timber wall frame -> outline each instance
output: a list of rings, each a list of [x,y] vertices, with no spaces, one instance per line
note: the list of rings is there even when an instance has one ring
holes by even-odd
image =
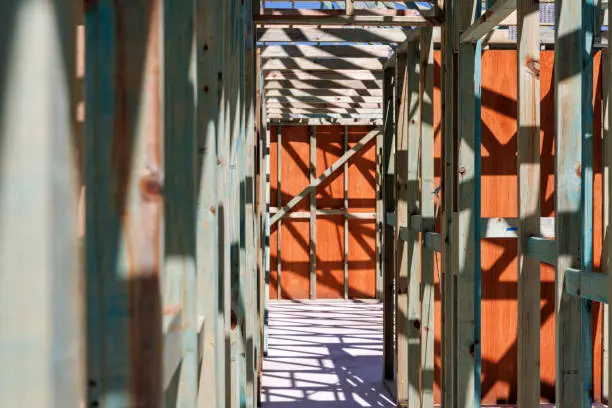
[[[255,127],[255,32],[252,18],[255,2],[198,0],[101,1],[96,2],[7,0],[0,3],[0,106],[0,226],[0,406],[13,407],[162,407],[256,407],[263,328],[261,281],[261,208],[256,206],[258,151]]]
[[[612,293],[612,279],[592,271],[593,243],[593,51],[596,44],[596,5],[591,1],[557,2],[553,46],[555,50],[555,218],[540,218],[540,104],[539,61],[542,42],[537,2],[529,0],[499,0],[481,14],[481,3],[451,1],[444,4],[444,21],[439,37],[442,42],[442,174],[441,233],[434,232],[431,201],[433,162],[431,114],[425,111],[429,85],[417,87],[428,82],[426,47],[431,30],[423,28],[399,48],[385,66],[383,82],[384,153],[384,197],[386,213],[383,244],[385,255],[384,373],[401,406],[431,406],[430,355],[429,339],[414,327],[433,327],[428,314],[431,306],[428,288],[432,275],[430,251],[442,253],[442,405],[453,407],[480,407],[480,305],[481,301],[480,238],[517,237],[519,250],[518,315],[518,406],[531,407],[540,405],[540,299],[539,262],[555,265],[556,361],[556,405],[562,407],[592,407],[591,301],[607,303]],[[517,20],[518,146],[518,219],[487,219],[480,216],[480,88],[482,39],[512,13]],[[609,52],[603,68],[605,117],[603,158],[606,172],[611,158],[608,126],[610,74]],[[606,173],[604,192],[604,251],[609,254],[611,244],[608,236],[610,179]],[[610,381],[608,361],[604,356],[604,381]],[[604,272],[610,259],[606,256],[602,262]],[[605,399],[611,384],[604,384]],[[395,319],[388,317],[395,307]]]
[[[349,148],[349,137],[350,125],[341,126],[342,140],[342,154],[330,165],[326,168],[317,170],[317,142],[320,126],[316,125],[302,125],[307,127],[309,147],[308,152],[308,170],[309,184],[284,205],[280,205],[282,201],[282,152],[284,148],[282,142],[284,135],[291,132],[291,128],[295,123],[288,125],[274,124],[276,136],[276,156],[270,160],[276,160],[276,170],[277,184],[276,199],[277,207],[270,206],[270,224],[271,228],[276,225],[277,236],[276,243],[276,265],[270,265],[276,268],[276,299],[282,299],[282,278],[281,235],[283,220],[292,219],[309,219],[309,229],[308,249],[309,257],[309,289],[308,298],[314,300],[321,297],[316,294],[317,281],[316,224],[317,218],[343,216],[343,273],[344,285],[341,296],[345,299],[349,299],[349,220],[373,220],[380,225],[383,213],[378,199],[375,211],[349,212],[349,165],[354,157],[364,150],[375,147],[374,144],[382,141],[381,129],[373,128],[367,131]],[[317,187],[325,183],[325,181],[337,175],[342,172],[343,188],[343,208],[323,208],[317,209],[316,194]],[[376,255],[375,274],[376,293],[382,292],[380,256]],[[381,177],[377,175],[374,189],[377,196],[382,198],[382,192],[380,187]],[[308,211],[297,211],[293,208],[303,201],[309,201]],[[382,248],[381,243],[375,241],[375,252]],[[376,297],[382,300],[382,295]],[[273,179],[273,173],[269,177]]]

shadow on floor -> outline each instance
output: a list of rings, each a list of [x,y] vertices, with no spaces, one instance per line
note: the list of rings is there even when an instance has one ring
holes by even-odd
[[[382,381],[382,305],[378,303],[333,302],[327,303],[312,302],[304,303],[270,303],[269,352],[263,363],[262,394],[261,399],[263,408],[390,407],[396,406]]]

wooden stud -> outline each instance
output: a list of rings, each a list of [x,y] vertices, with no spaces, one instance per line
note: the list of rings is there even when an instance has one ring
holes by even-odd
[[[106,0],[87,5],[86,16],[87,73],[86,78],[86,147],[88,168],[86,182],[86,234],[88,353],[88,405],[113,406],[128,406],[138,401],[141,405],[158,406],[162,404],[162,323],[161,282],[163,245],[162,226],[164,214],[162,192],[163,153],[162,98],[161,77],[163,70],[161,50],[162,32],[160,25],[163,2],[159,0],[136,4]]]
[[[434,305],[435,301],[434,268],[434,252],[428,248],[425,242],[426,233],[434,232],[435,226],[434,193],[434,107],[433,103],[434,81],[434,70],[432,29],[422,29],[420,41],[420,61],[421,67],[419,100],[421,117],[420,142],[420,172],[421,176],[420,195],[420,204],[421,232],[420,236],[421,254],[421,360],[420,392],[421,407],[433,408],[434,369]]]
[[[587,277],[593,277],[593,233],[594,224],[593,220],[594,210],[593,201],[594,193],[594,154],[593,150],[594,138],[594,122],[593,105],[594,35],[596,31],[596,9],[595,0],[584,0],[582,7],[582,29],[579,40],[581,44],[582,52],[581,77],[582,81],[581,110],[582,139],[581,176],[581,212],[580,216],[581,230],[580,258],[581,282],[582,289],[587,293],[588,282]],[[582,407],[591,407],[593,402],[593,340],[591,300],[599,300],[595,298],[582,297],[580,301],[581,305],[581,351],[581,382],[582,394],[581,403]],[[591,287],[600,285],[595,283]]]
[[[394,297],[395,247],[394,226],[390,224],[386,217],[383,217],[384,224],[383,247],[384,254],[383,275],[383,377],[387,381],[394,379],[394,320],[393,316],[394,310]],[[395,113],[395,103],[394,68],[387,68],[384,72],[383,88],[384,92],[383,100],[384,106],[383,149],[383,190],[384,210],[385,214],[395,212],[395,141],[394,135]]]
[[[420,212],[419,181],[419,156],[421,132],[421,105],[419,99],[421,75],[420,56],[419,50],[420,38],[409,44],[407,58],[407,84],[408,88],[407,121],[408,130],[407,157],[407,182],[405,195],[407,203],[408,228],[410,225],[410,216]],[[409,238],[406,242],[408,274],[407,278],[408,304],[407,314],[408,334],[408,383],[409,389],[408,400],[409,406],[416,406],[420,403],[421,343],[420,331],[421,321],[420,294],[421,262],[421,254],[419,246],[419,233],[411,230],[409,234]],[[401,155],[397,155],[395,160],[402,160]],[[398,283],[398,288],[402,288],[401,279]],[[397,267],[403,267],[400,263]]]
[[[234,102],[236,73],[232,76],[229,69],[232,65],[232,24],[236,22],[230,21],[230,11],[233,6],[231,1],[226,1],[220,11],[223,22],[223,68],[221,98],[222,119],[219,126],[224,132],[218,139],[219,191],[218,195],[220,200],[219,213],[220,279],[221,283],[220,288],[221,299],[220,303],[223,309],[224,335],[223,344],[225,351],[223,355],[225,371],[219,374],[225,377],[224,386],[221,395],[224,400],[221,404],[227,408],[232,408],[236,405],[237,395],[236,365],[232,363],[232,322],[236,320],[232,310],[232,282],[231,278],[232,268],[231,248],[232,240],[232,233],[231,226],[232,222],[231,157],[232,127],[233,122],[232,113],[232,106]]]
[[[245,223],[245,289],[246,307],[245,338],[246,354],[245,358],[246,368],[246,402],[247,408],[257,407],[258,391],[257,361],[258,337],[256,305],[257,282],[255,223],[256,225],[255,180],[255,148],[256,142],[255,121],[256,79],[255,64],[256,48],[254,28],[251,17],[259,12],[258,0],[253,0],[245,2],[245,35],[246,39],[244,48],[245,92],[244,102],[245,110]]]
[[[193,77],[194,68],[193,43],[184,41],[185,38],[194,38],[194,5],[192,0],[181,0],[172,2],[172,12],[163,12],[163,58],[164,132],[164,185],[164,266],[162,286],[164,319],[167,311],[179,311],[179,324],[177,328],[180,337],[181,353],[180,372],[174,373],[174,367],[164,367],[164,378],[174,378],[164,391],[165,406],[194,406],[197,398],[197,362],[196,262],[196,182],[195,178],[196,148],[194,121],[195,93]]]
[[[603,141],[603,153],[604,157],[603,164],[604,177],[603,184],[604,198],[603,202],[604,206],[603,223],[604,238],[603,243],[603,256],[602,266],[608,277],[608,299],[612,299],[612,271],[611,267],[612,247],[611,233],[612,209],[612,144],[610,124],[610,120],[612,117],[612,104],[610,98],[612,94],[612,53],[608,49],[602,58],[603,66],[602,70],[604,103],[605,108],[604,112]],[[603,310],[607,312],[604,325],[607,326],[605,331],[607,339],[607,353],[603,356],[608,358],[606,362],[604,359],[604,390],[607,390],[608,404],[609,404],[609,394],[612,389],[612,360],[609,355],[612,344],[612,314],[609,307]]]
[[[345,8],[346,16],[352,16],[354,13],[354,5],[352,0],[347,0],[345,3]]]
[[[79,9],[76,3],[68,1],[48,2],[9,0],[0,4],[1,71],[0,98],[0,223],[0,350],[0,406],[11,407],[53,406],[58,407],[79,406],[85,399],[83,387],[85,383],[82,272],[77,220],[80,170],[76,159],[80,153],[76,148],[77,134],[74,127],[76,107],[76,71],[77,51],[76,34]],[[122,353],[122,338],[118,338],[118,351]],[[96,323],[104,320],[101,314],[96,316]]]
[[[400,406],[416,406],[419,402],[419,380],[418,375],[420,355],[418,324],[420,317],[418,307],[419,293],[417,271],[419,261],[415,245],[416,240],[410,238],[408,243],[399,237],[399,228],[408,227],[409,217],[415,209],[418,194],[417,163],[415,159],[418,155],[418,136],[415,132],[415,115],[419,115],[417,103],[418,85],[415,87],[416,54],[417,42],[405,52],[397,55],[397,84],[398,106],[396,140],[396,156],[397,194],[395,242],[396,248],[396,292],[395,296],[396,308],[395,316],[396,338],[396,398]]]
[[[344,239],[343,261],[344,271],[344,298],[348,300],[349,294],[349,232],[348,193],[349,180],[348,175],[348,162],[345,162],[343,168],[343,199],[344,221],[344,231],[343,235]],[[348,130],[347,126],[344,126],[343,152],[348,152]]]
[[[282,126],[278,126],[277,129],[277,206],[282,207],[282,201],[281,178],[282,172],[281,162],[282,142]],[[277,299],[282,299],[281,289],[282,291],[281,278],[282,267],[281,262],[281,243],[282,223],[282,219],[279,219],[277,227]]]
[[[384,217],[384,203],[383,190],[384,178],[383,174],[384,170],[384,162],[383,153],[384,139],[383,132],[380,132],[376,139],[376,176],[375,180],[376,184],[375,188],[376,202],[376,212],[375,235],[376,244],[375,251],[375,263],[376,285],[376,297],[380,302],[384,302],[383,253]],[[382,118],[382,110],[381,115]]]
[[[481,115],[480,111],[481,63],[481,45],[479,41],[475,43],[459,43],[458,67],[457,126],[458,131],[456,148],[457,166],[457,174],[453,177],[457,184],[457,205],[455,219],[455,238],[454,271],[457,275],[455,328],[456,334],[456,384],[457,404],[461,407],[480,407],[481,352],[480,325],[481,287],[480,230],[480,181]],[[462,7],[457,9],[459,20],[459,31],[469,27],[479,17],[481,2],[474,0],[472,6],[462,3]]]
[[[267,355],[268,349],[268,333],[269,295],[270,273],[270,233],[271,229],[270,210],[270,126],[268,122],[266,126],[264,144],[264,197],[263,206],[265,211],[264,220],[264,261],[265,281],[264,304],[264,314],[263,318],[264,322],[264,345],[263,349],[264,355]]]
[[[608,283],[605,287],[610,287],[612,282],[610,278],[612,274],[610,267],[610,254],[612,254],[610,237],[610,193],[611,189],[610,170],[612,155],[610,150],[612,146],[610,142],[610,101],[610,86],[612,77],[610,74],[610,67],[612,67],[610,60],[610,54],[608,50],[603,50],[601,60],[602,96],[602,108],[601,112],[602,116],[602,162],[603,166],[602,171],[602,220],[603,240],[601,260],[602,273],[608,275]],[[609,355],[610,347],[610,323],[609,306],[607,303],[603,308],[602,353],[602,401],[609,403],[610,377],[610,359]],[[608,291],[608,299],[612,299],[611,293]]]
[[[565,270],[572,267],[582,268],[583,262],[590,262],[590,255],[584,260],[581,248],[590,240],[584,233],[576,234],[588,224],[583,224],[592,203],[592,187],[584,184],[586,180],[581,175],[592,171],[588,163],[583,163],[586,153],[583,144],[584,122],[593,118],[585,112],[590,108],[591,100],[587,97],[592,91],[583,88],[588,84],[582,77],[592,76],[592,63],[584,66],[585,40],[582,34],[583,26],[583,2],[569,3],[558,0],[555,4],[556,14],[556,44],[564,44],[557,47],[555,54],[555,74],[554,79],[555,111],[555,199],[556,227],[555,240],[557,251],[555,290],[556,360],[556,402],[559,407],[591,407],[590,394],[592,354],[587,342],[590,337],[590,308],[586,301],[568,296],[564,290]],[[589,190],[591,195],[585,203],[584,196]],[[582,106],[584,110],[575,110],[574,106]]]
[[[441,402],[443,406],[453,407],[457,406],[456,383],[456,333],[455,326],[456,306],[456,283],[457,279],[454,273],[454,214],[456,207],[455,190],[456,192],[455,179],[456,169],[454,149],[455,145],[457,114],[456,88],[457,84],[455,75],[457,62],[454,50],[456,39],[456,24],[457,2],[453,1],[444,1],[445,21],[441,30],[442,52],[442,84],[441,88],[442,98],[442,152],[441,187],[443,197],[441,207],[441,230],[440,239],[442,243],[441,248],[442,272],[441,277],[442,295],[441,332],[442,336],[441,365]]]
[[[309,293],[310,299],[316,299],[316,260],[316,186],[309,189],[310,203],[309,202],[310,213],[309,236],[309,260],[310,270],[309,274],[310,284],[310,288]],[[312,185],[316,179],[316,127],[310,127],[309,140],[310,147],[309,152],[310,159],[309,176],[310,185]]]
[[[540,402],[540,263],[534,258],[527,256],[527,239],[540,236],[540,91],[539,68],[540,55],[539,32],[539,0],[518,0],[518,39],[517,75],[518,91],[517,116],[517,130],[518,202],[518,321],[518,405],[523,406],[537,406]]]
[[[199,188],[197,234],[197,267],[198,313],[206,318],[205,322],[203,354],[199,379],[198,406],[204,408],[215,408],[222,401],[225,390],[225,342],[223,310],[219,305],[223,289],[219,266],[220,237],[219,232],[219,175],[217,170],[218,148],[217,140],[224,135],[220,122],[223,117],[223,105],[219,100],[223,83],[217,76],[223,65],[223,52],[222,43],[219,39],[222,34],[222,20],[214,13],[209,12],[211,5],[210,0],[199,0],[196,4],[197,83],[198,89],[196,104],[196,124],[198,151]]]

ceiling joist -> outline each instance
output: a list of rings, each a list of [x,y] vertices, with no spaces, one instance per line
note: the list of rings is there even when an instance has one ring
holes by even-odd
[[[268,101],[266,106],[269,108],[286,108],[288,107],[306,109],[319,109],[319,110],[332,108],[353,109],[382,109],[382,99],[378,103],[363,103],[339,102],[319,103],[297,102],[284,102]]]
[[[270,114],[310,114],[333,113],[343,113],[366,114],[377,114],[382,115],[382,109],[346,108],[328,108],[322,109],[310,108],[274,107],[268,107],[267,111],[269,115]],[[292,106],[290,105],[283,105],[286,106]]]
[[[263,80],[285,80],[289,79],[306,80],[382,80],[382,72],[378,71],[374,72],[365,70],[335,70],[323,71],[285,70],[276,70],[272,71],[263,72]]]
[[[290,96],[284,96],[282,97],[266,97],[266,102],[276,102],[280,103],[295,102],[301,102],[315,104],[340,103],[377,103],[381,102],[381,97],[373,97],[365,96],[361,97],[339,96],[302,96],[298,97]]]
[[[301,90],[288,88],[288,89],[267,90],[265,93],[265,97],[288,96],[302,97],[305,96],[348,96],[367,96],[382,97],[382,89],[352,89],[348,88],[340,89],[321,89]]]
[[[257,41],[262,42],[339,42],[362,43],[400,43],[406,41],[408,30],[400,27],[378,28],[335,28],[313,27],[306,27],[302,28],[257,28]]]
[[[380,58],[329,58],[313,59],[307,58],[295,57],[290,59],[270,58],[262,58],[261,68],[263,71],[276,70],[298,69],[303,70],[342,70],[365,69],[372,71],[378,70],[382,70],[386,59]]]
[[[267,45],[261,47],[261,57],[264,58],[361,58],[388,58],[392,52],[392,48],[387,45],[322,45],[318,46],[310,45]]]
[[[308,89],[329,89],[340,88],[363,89],[381,89],[382,85],[382,80],[303,80],[267,80],[264,85],[264,89],[289,89],[287,88],[307,90]]]

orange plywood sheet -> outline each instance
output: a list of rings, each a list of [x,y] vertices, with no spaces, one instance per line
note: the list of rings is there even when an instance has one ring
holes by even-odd
[[[308,126],[283,126],[282,130],[281,173],[282,205],[284,205],[309,185],[309,157],[310,147]],[[294,207],[293,211],[307,211],[309,208],[309,199],[306,197]]]
[[[316,267],[317,280],[316,293],[318,299],[339,299],[344,298],[344,217],[340,216],[329,216],[317,218],[317,262]]]
[[[281,260],[282,265],[281,280],[281,299],[309,299],[309,275],[310,271],[309,264],[309,220],[287,219],[283,221],[281,237]]]
[[[348,223],[349,227],[349,298],[356,299],[362,299],[373,298],[376,296],[375,251],[376,247],[375,240],[375,220],[370,220],[350,219]]]
[[[348,190],[349,200],[349,212],[374,212],[376,204],[375,196],[376,156],[375,140],[372,140],[365,146],[354,156],[349,165],[349,186]],[[372,129],[370,127],[360,126],[351,126],[348,133],[349,148],[351,148]]]
[[[344,126],[316,126],[317,149],[316,162],[316,176],[318,177],[328,168],[343,155],[344,141]],[[322,183],[317,189],[316,200],[318,209],[343,209],[344,182],[342,169],[340,169]]]

